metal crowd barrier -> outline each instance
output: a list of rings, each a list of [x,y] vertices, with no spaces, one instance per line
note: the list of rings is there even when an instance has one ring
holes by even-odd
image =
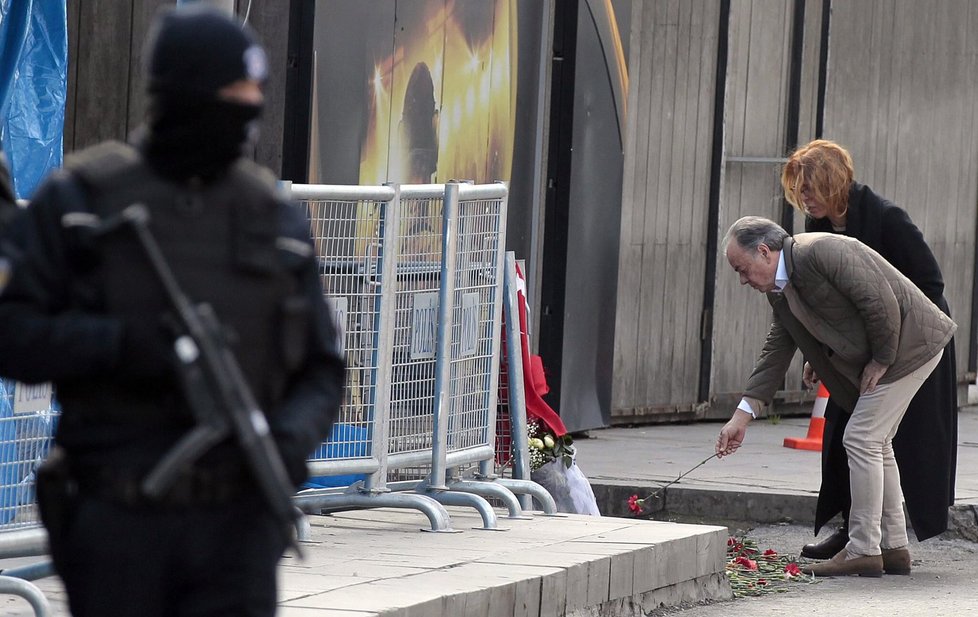
[[[523,518],[523,508],[512,489],[494,475],[496,413],[501,331],[505,220],[507,189],[501,184],[477,186],[451,183],[446,188],[444,220],[448,230],[444,237],[444,258],[442,263],[439,314],[439,349],[436,372],[435,437],[431,475],[418,487],[443,502],[462,503],[470,502],[482,512],[485,528],[495,528],[494,515],[485,498],[493,498],[506,506],[510,518]],[[459,471],[464,465],[478,464],[478,470],[471,479],[464,478]]]
[[[390,361],[392,306],[390,281],[394,278],[394,246],[399,224],[399,189],[389,186],[337,186],[282,183],[290,198],[304,204],[309,216],[312,236],[320,259],[320,269],[325,293],[341,331],[342,346],[348,364],[344,397],[337,424],[330,437],[308,462],[313,485],[295,496],[295,505],[305,512],[352,507],[394,507],[418,509],[427,516],[433,531],[451,531],[448,512],[436,501],[425,496],[393,493],[386,486],[388,455]]]
[[[451,183],[373,187],[290,185],[291,197],[305,203],[322,265],[324,289],[345,329],[349,389],[340,418],[341,427],[363,427],[371,436],[369,448],[345,453],[337,441],[324,444],[328,457],[310,459],[311,474],[332,477],[356,471],[370,475],[343,488],[341,482],[301,491],[295,503],[306,512],[345,507],[416,507],[428,513],[434,531],[449,530],[430,509],[443,504],[472,506],[481,513],[485,529],[496,529],[496,516],[486,496],[503,503],[512,519],[525,516],[517,493],[537,494],[544,489],[527,481],[496,478],[493,468],[501,326],[504,233],[507,189],[504,184],[478,185]],[[462,478],[459,469],[478,465],[478,470],[471,479]]]
[[[52,407],[50,386],[31,386],[4,379],[0,381],[0,559],[47,555],[47,535],[38,516],[35,493],[37,467],[47,456],[59,415],[58,409]],[[50,560],[35,564],[0,571],[0,594],[10,594],[22,597],[29,603],[38,617],[49,615],[49,605],[43,593],[29,581],[54,575]]]

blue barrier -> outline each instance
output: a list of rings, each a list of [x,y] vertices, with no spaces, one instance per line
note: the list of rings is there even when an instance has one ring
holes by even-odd
[[[310,458],[315,459],[333,459],[366,457],[369,453],[370,440],[369,429],[345,423],[336,423],[332,428],[329,438],[321,445],[317,449]],[[309,478],[302,488],[320,488],[343,487],[348,486],[366,478],[366,474],[349,474],[337,476],[319,476]]]

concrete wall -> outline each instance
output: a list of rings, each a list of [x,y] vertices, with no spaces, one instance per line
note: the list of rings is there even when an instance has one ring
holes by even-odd
[[[142,78],[143,46],[151,22],[160,8],[177,4],[172,0],[71,0],[67,3],[69,54],[68,92],[64,133],[64,148],[66,153],[110,139],[124,140],[143,120],[145,101]],[[266,103],[261,136],[255,154],[255,159],[279,174],[282,163],[282,147],[285,106],[285,82],[289,67],[287,56],[289,21],[289,2],[272,2],[253,0],[247,22],[259,35],[268,55],[270,68],[265,90]],[[249,0],[237,0],[239,15],[244,16]]]
[[[925,235],[943,268],[951,310],[959,325],[957,351],[959,376],[964,379],[969,368],[978,194],[978,42],[968,34],[978,28],[978,7],[967,0],[921,3],[910,0],[832,0],[830,13],[826,73],[819,76],[824,6],[821,1],[730,0],[723,99],[722,155],[712,158],[708,138],[713,130],[714,74],[717,64],[721,1],[634,0],[629,62],[630,83],[615,346],[612,423],[727,416],[750,372],[770,322],[771,312],[762,296],[739,286],[721,251],[703,240],[711,229],[721,238],[731,222],[746,214],[764,215],[801,229],[802,218],[785,210],[779,185],[780,161],[794,145],[821,136],[841,142],[853,152],[858,178],[908,210]],[[798,358],[784,383],[784,400],[804,400]],[[792,82],[793,11],[804,10],[798,65]],[[706,189],[716,165],[721,166],[719,201],[712,215]],[[696,380],[708,372],[708,397],[697,391]],[[824,92],[824,114],[819,118],[819,94]],[[705,267],[705,260],[712,260],[715,274]],[[703,288],[716,294],[712,305]]]

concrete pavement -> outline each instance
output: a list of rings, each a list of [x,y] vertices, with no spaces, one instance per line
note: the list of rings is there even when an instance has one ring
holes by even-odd
[[[505,510],[497,510],[501,531],[482,531],[482,519],[474,509],[449,507],[454,533],[425,533],[429,520],[418,511],[386,509],[352,511],[310,517],[312,541],[304,545],[306,561],[287,556],[280,567],[280,617],[455,617],[596,615],[638,617],[657,607],[688,601],[731,597],[723,572],[726,535],[725,522],[810,522],[820,479],[819,453],[783,448],[782,439],[806,434],[808,418],[789,418],[777,423],[762,419],[751,424],[744,447],[735,455],[721,460],[711,459],[668,489],[652,505],[657,519],[680,518],[710,525],[673,523],[630,518],[626,502],[629,494],[648,495],[711,456],[719,422],[596,430],[577,442],[578,463],[591,482],[604,517],[535,515],[527,520],[507,519]],[[978,408],[965,408],[959,416],[957,495],[952,533],[978,541]],[[57,577],[36,581],[51,603],[51,616],[68,616],[64,595]],[[32,609],[20,598],[0,595],[0,617],[34,615]],[[0,561],[3,568],[36,562],[36,558]]]
[[[744,444],[736,454],[722,459],[711,459],[668,488],[650,505],[653,511],[713,522],[732,521],[762,523],[792,522],[812,523],[821,477],[819,452],[784,448],[784,437],[804,437],[810,420],[803,417],[791,417],[775,422],[764,418],[751,422]],[[603,515],[627,516],[627,497],[632,494],[647,495],[688,471],[712,455],[715,441],[722,423],[703,423],[602,429],[589,432],[590,439],[577,439],[578,464],[591,483]],[[956,482],[956,503],[952,510],[952,532],[978,542],[978,407],[964,407],[959,414],[958,454]]]

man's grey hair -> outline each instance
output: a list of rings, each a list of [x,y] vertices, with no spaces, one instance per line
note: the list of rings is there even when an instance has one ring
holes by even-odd
[[[756,249],[760,244],[764,244],[773,250],[778,251],[782,250],[784,241],[789,235],[783,228],[776,223],[766,218],[754,216],[746,216],[736,221],[728,230],[725,236],[723,246],[725,248],[732,238],[742,248],[748,250]]]

